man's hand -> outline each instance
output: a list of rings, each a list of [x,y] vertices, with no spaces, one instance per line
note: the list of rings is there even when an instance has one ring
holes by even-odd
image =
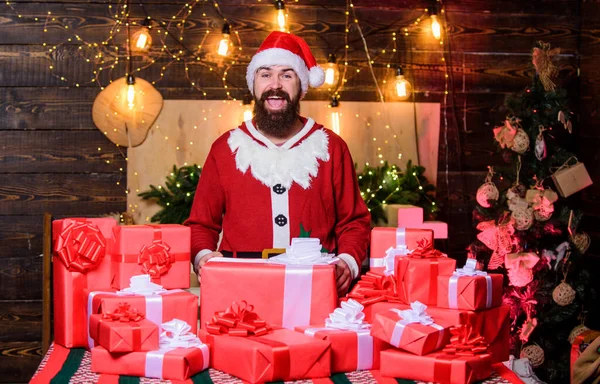
[[[201,257],[197,264],[195,269],[197,272],[197,276],[199,284],[201,284],[201,270],[204,265],[209,260],[215,257],[223,257],[222,253],[218,252],[211,252]]]
[[[338,297],[342,297],[346,295],[351,282],[351,272],[349,267],[345,261],[341,260],[335,265],[336,286],[337,288]]]

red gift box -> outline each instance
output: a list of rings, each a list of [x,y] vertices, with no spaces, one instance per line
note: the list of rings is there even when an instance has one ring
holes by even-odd
[[[443,312],[435,316],[430,316],[426,311],[427,307],[421,303],[416,302],[411,304],[411,309],[399,310],[401,309],[391,309],[385,312],[376,314],[373,320],[371,333],[373,337],[377,338],[386,342],[393,346],[418,355],[424,355],[443,348],[447,343],[450,338],[449,328],[458,324],[452,320],[453,315],[446,316]]]
[[[124,303],[117,312],[108,314],[93,314],[90,318],[90,336],[97,344],[112,353],[151,351],[159,348],[159,326],[145,319],[134,310],[129,309],[129,305]]]
[[[386,262],[385,257],[389,248],[395,248],[402,249],[404,245],[407,251],[411,251],[418,247],[418,241],[425,240],[433,243],[433,231],[428,229],[397,228],[381,227],[375,227],[371,232],[370,261],[370,270],[375,272],[382,273],[386,270]],[[390,269],[393,269],[393,259],[388,264]],[[405,253],[400,251],[395,254],[400,254]]]
[[[211,351],[211,367],[237,377],[251,383],[275,381],[285,381],[329,377],[331,373],[330,365],[331,361],[331,352],[329,343],[325,341],[316,339],[288,329],[275,329],[261,336],[240,337],[227,335],[212,335],[203,330],[199,332],[200,339],[210,345]]]
[[[129,287],[129,281],[132,276],[143,274],[149,274],[153,282],[161,285],[166,289],[189,288],[190,262],[190,228],[182,225],[174,224],[164,224],[160,225],[138,225],[122,226],[115,228],[115,242],[112,254],[112,276],[111,287],[118,289]]]
[[[337,307],[337,296],[334,265],[317,265],[311,266],[270,264],[261,260],[243,261],[239,259],[226,259],[229,261],[216,261],[212,259],[202,267],[201,312],[201,326],[204,330],[205,323],[211,319],[214,313],[228,307],[232,302],[244,300],[254,305],[254,310],[269,324],[290,329],[299,326],[320,323]]]
[[[387,343],[372,337],[369,329],[356,331],[327,328],[323,325],[316,327],[308,326],[296,327],[295,330],[309,336],[329,342],[331,345],[331,358],[332,356],[331,369],[332,373],[357,371],[362,370],[379,369],[380,352],[390,347]]]
[[[437,306],[438,292],[437,294],[438,282],[437,280],[439,275],[449,275],[453,273],[456,267],[456,261],[448,257],[439,251],[434,249],[431,242],[421,241],[416,249],[409,255],[405,257],[397,257],[395,260],[395,274],[397,285],[397,290],[400,300],[406,303],[410,303],[417,301],[432,306]]]
[[[382,376],[402,378],[403,379],[450,384],[467,384],[486,379],[491,376],[492,363],[489,354],[485,354],[472,356],[461,356],[451,355],[440,352],[423,356],[419,356],[397,350],[391,350],[381,351],[381,371]]]
[[[114,241],[113,228],[117,226],[116,220],[109,218],[71,218],[52,221],[53,258],[54,327],[54,334],[55,342],[68,348],[88,346],[87,333],[84,289],[100,289],[110,286],[111,272],[110,257],[105,255],[112,247]]]
[[[503,285],[503,276],[500,274],[487,274],[486,272],[476,271],[474,267],[476,263],[476,259],[468,259],[465,267],[457,270],[454,274],[448,275],[438,276],[438,292],[437,306],[444,308],[472,310],[477,310],[496,307],[502,305]]]
[[[180,290],[170,290],[160,294],[146,295],[124,295],[109,291],[95,291],[85,290],[85,296],[88,297],[86,314],[99,314],[105,312],[115,312],[123,302],[127,302],[148,320],[157,325],[176,319],[180,319],[190,324],[192,333],[197,333],[198,315],[198,297],[188,292]],[[90,348],[95,345],[94,340],[90,338],[86,342],[85,346]],[[89,328],[89,317],[84,324]]]

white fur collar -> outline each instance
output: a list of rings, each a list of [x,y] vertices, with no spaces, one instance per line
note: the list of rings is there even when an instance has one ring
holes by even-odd
[[[317,176],[319,164],[317,160],[329,161],[328,142],[328,135],[321,129],[317,130],[295,147],[289,148],[303,136],[298,137],[306,128],[310,129],[315,122],[310,120],[300,133],[280,147],[275,145],[263,136],[252,126],[246,123],[251,133],[255,136],[253,130],[261,136],[256,138],[268,146],[263,146],[239,128],[231,131],[228,140],[228,144],[235,157],[237,169],[244,173],[251,167],[253,177],[269,187],[280,184],[289,189],[294,181],[305,189],[310,188],[311,178]]]

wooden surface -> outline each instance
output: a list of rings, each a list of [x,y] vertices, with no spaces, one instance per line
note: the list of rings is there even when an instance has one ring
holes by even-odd
[[[75,33],[92,42],[104,40],[113,22],[105,0],[57,0],[50,2],[11,0],[16,13],[3,3],[0,7],[0,220],[0,292],[4,325],[0,331],[0,382],[27,382],[41,357],[42,259],[42,226],[44,210],[56,215],[99,215],[126,210],[125,192],[127,164],[122,153],[92,125],[91,107],[99,86],[87,83],[93,76],[93,66],[81,59],[73,42],[65,40]],[[528,86],[532,72],[529,55],[534,41],[541,39],[561,48],[559,82],[568,88],[574,109],[580,113],[575,132],[579,159],[585,162],[595,184],[571,198],[588,214],[581,225],[592,237],[591,255],[600,255],[600,151],[600,113],[600,68],[600,2],[573,0],[460,0],[446,3],[450,37],[446,43],[450,93],[440,115],[441,126],[438,171],[438,196],[450,230],[449,253],[459,259],[465,256],[464,248],[476,235],[470,224],[475,191],[485,178],[486,165],[500,163],[490,130],[506,116],[502,106],[504,96]],[[389,72],[387,64],[403,63],[419,102],[444,102],[444,65],[439,44],[426,33],[427,21],[411,30],[411,38],[398,37],[398,55],[391,53],[392,34],[422,15],[428,0],[352,0],[379,77]],[[171,65],[156,86],[165,99],[224,99],[227,91],[239,99],[244,88],[245,65],[269,30],[273,3],[263,0],[219,0],[220,8],[242,40],[243,49],[237,64],[227,74],[228,90],[223,89],[223,67],[190,63],[188,73],[207,95],[193,88],[185,78],[184,65]],[[345,0],[301,0],[287,2],[293,31],[306,39],[321,64],[330,52],[344,57]],[[342,101],[377,101],[377,94],[368,70],[362,40],[353,26],[348,41],[349,80],[342,94]],[[209,29],[206,44],[216,44],[222,24],[210,1],[200,2],[188,19],[190,28],[186,29],[184,45],[192,52]],[[147,12],[157,19],[166,19],[180,9],[184,1],[143,0]],[[16,14],[45,18],[48,12],[70,27],[66,30],[53,22],[44,34],[40,23]],[[159,80],[163,59],[138,75],[148,81]],[[328,101],[328,91],[310,90],[306,99]],[[133,18],[139,20],[145,14],[137,2],[132,8]],[[125,59],[113,71],[113,79],[124,75]],[[52,52],[47,51],[52,45],[65,42]],[[145,58],[135,57],[134,64],[141,64]],[[202,56],[203,62],[215,57],[210,54]],[[82,87],[69,86],[81,81]],[[107,80],[108,72],[100,78]]]

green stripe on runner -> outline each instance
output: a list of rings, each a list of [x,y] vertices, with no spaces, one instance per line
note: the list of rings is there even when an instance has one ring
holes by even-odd
[[[416,381],[412,380],[410,380],[397,378],[394,380],[396,380],[398,384],[416,384]]]
[[[351,382],[348,378],[344,373],[338,373],[330,376],[331,381],[335,384],[351,384]]]
[[[209,369],[207,369],[191,377],[192,382],[195,384],[213,384],[213,381],[210,376]]]
[[[138,377],[122,375],[123,376],[119,376],[118,384],[139,384],[140,382],[140,378]]]
[[[86,351],[84,348],[74,348],[71,349],[60,370],[56,376],[49,382],[52,384],[59,384],[68,383],[72,377],[79,368],[81,364],[84,355]]]

